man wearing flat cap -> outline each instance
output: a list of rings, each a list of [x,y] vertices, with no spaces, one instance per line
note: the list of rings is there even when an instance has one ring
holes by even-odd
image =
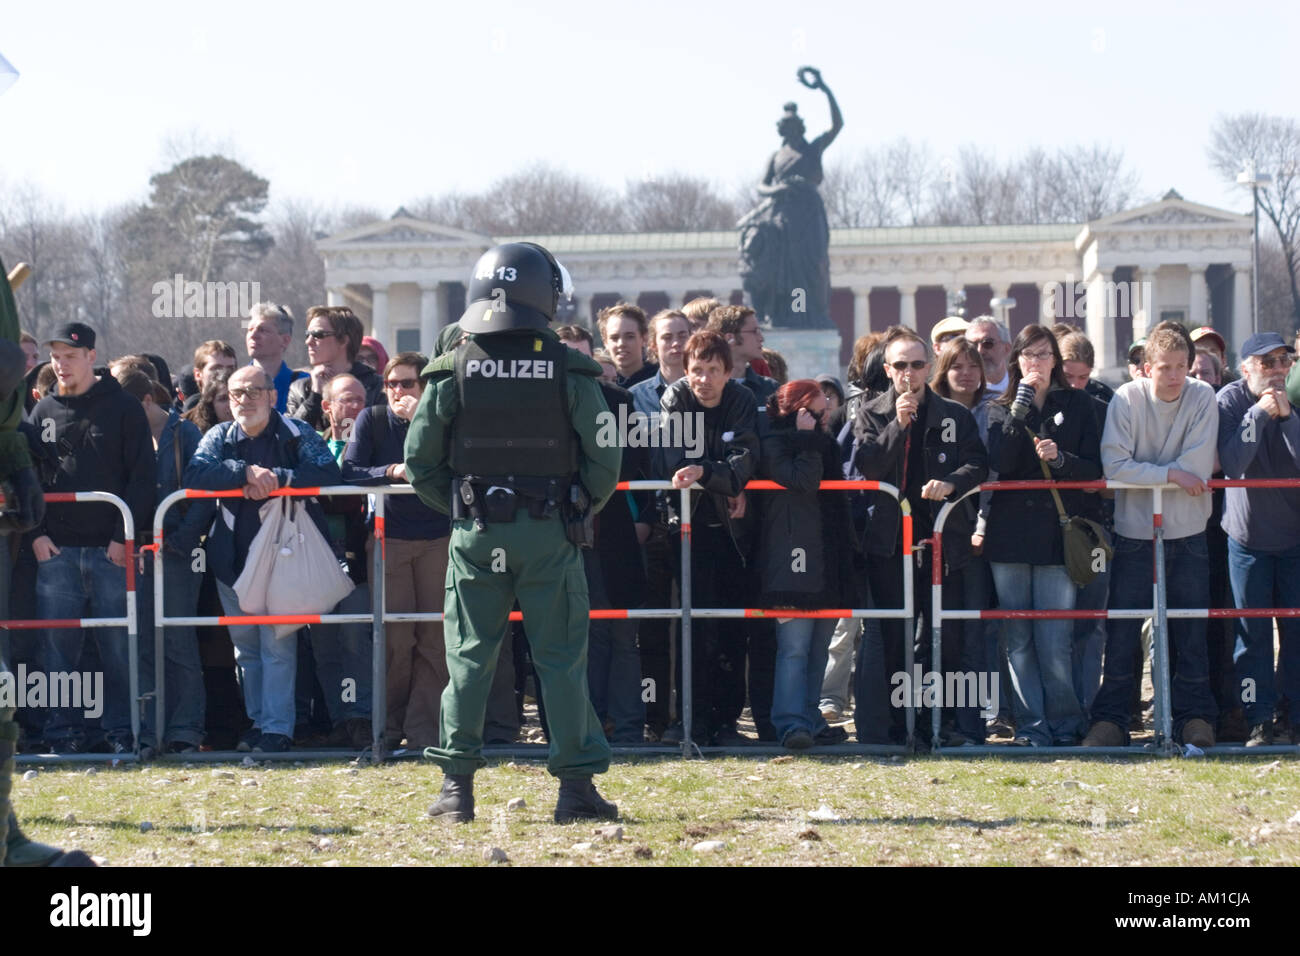
[[[1300,479],[1300,419],[1286,392],[1286,378],[1294,363],[1294,351],[1277,332],[1259,332],[1248,338],[1241,348],[1241,378],[1224,386],[1217,395],[1219,410],[1218,452],[1226,479]],[[1228,568],[1236,608],[1300,607],[1300,497],[1294,488],[1230,488],[1226,490],[1222,525],[1228,536]],[[1273,714],[1277,696],[1274,673],[1272,618],[1236,619],[1234,661],[1249,733],[1247,747],[1273,744]],[[1300,700],[1300,621],[1280,619],[1282,691],[1290,701]],[[1290,743],[1299,742],[1294,719]]]

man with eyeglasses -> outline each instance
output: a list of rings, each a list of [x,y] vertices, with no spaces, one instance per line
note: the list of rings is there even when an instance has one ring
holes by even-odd
[[[284,487],[312,487],[343,484],[340,469],[324,440],[304,423],[278,414],[273,380],[257,366],[244,366],[231,375],[227,386],[234,421],[217,424],[207,432],[183,476],[184,487],[208,490],[243,489],[243,498],[222,498],[207,544],[207,560],[216,578],[219,597],[227,615],[244,616],[233,586],[243,569],[250,547],[261,526],[260,507],[271,492]],[[294,730],[297,641],[293,636],[277,637],[273,626],[230,624],[229,629],[241,678],[246,710],[255,725],[240,741],[238,749],[282,753],[290,748]],[[328,540],[328,528],[319,503],[309,499],[306,511]]]
[[[853,462],[865,479],[885,481],[898,487],[913,516],[913,543],[920,543],[932,534],[934,520],[945,501],[955,500],[986,479],[989,461],[973,416],[965,407],[934,392],[927,383],[931,365],[925,341],[911,329],[894,326],[884,337],[885,370],[893,386],[872,400],[859,405],[854,425],[858,445]],[[896,687],[892,676],[904,670],[903,641],[919,633],[916,661],[929,661],[931,550],[916,551],[917,568],[913,579],[916,621],[906,623],[897,619],[882,621],[883,646],[869,631],[861,652],[857,677],[855,722],[860,743],[905,743],[905,709],[890,704]],[[865,544],[871,592],[877,607],[895,608],[903,606],[902,511],[892,495],[877,493]],[[955,509],[946,523],[943,548],[945,605],[960,608],[963,591],[962,569],[970,557],[976,502],[972,496]],[[943,630],[944,658],[954,670],[974,661],[976,671],[984,658],[980,641],[960,642],[960,626]],[[983,728],[972,725],[966,729],[982,742]],[[928,728],[918,717],[918,731],[924,736]]]
[[[991,316],[985,315],[973,319],[965,333],[966,339],[978,348],[984,364],[987,397],[991,400],[997,398],[1007,387],[1009,376],[1007,361],[1012,348],[1009,336],[1001,323]]]
[[[754,310],[744,306],[726,305],[715,309],[710,313],[706,328],[723,336],[731,349],[732,360],[731,377],[747,387],[754,394],[759,407],[763,407],[779,385],[774,379],[759,374],[750,367],[750,363],[763,360],[762,348],[765,339]]]
[[[294,381],[290,387],[287,407],[289,416],[307,421],[317,432],[325,428],[322,404],[325,384],[336,375],[347,372],[361,383],[365,390],[367,407],[385,402],[382,378],[374,369],[357,360],[364,329],[360,320],[348,307],[312,306],[307,313],[306,345],[311,366],[311,376]]]
[[[1219,410],[1218,450],[1225,477],[1255,479],[1300,478],[1300,421],[1285,390],[1286,377],[1295,363],[1293,350],[1276,331],[1253,334],[1242,346],[1241,378],[1224,386],[1217,395]],[[1300,501],[1294,488],[1230,488],[1226,490],[1222,526],[1228,534],[1228,562],[1230,582],[1237,607],[1300,606]],[[1237,619],[1234,659],[1249,731],[1247,747],[1273,744],[1273,714],[1277,696],[1274,674],[1272,618]],[[1286,618],[1279,620],[1282,691],[1291,702],[1300,701],[1300,622]],[[1299,721],[1292,717],[1291,744],[1300,743]]]

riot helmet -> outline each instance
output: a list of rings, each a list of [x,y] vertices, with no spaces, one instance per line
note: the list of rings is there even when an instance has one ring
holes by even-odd
[[[544,329],[555,316],[559,295],[572,295],[572,283],[568,273],[549,251],[537,244],[528,242],[512,242],[493,247],[483,254],[476,264],[467,292],[468,303],[459,323],[463,331],[477,335],[524,329]]]

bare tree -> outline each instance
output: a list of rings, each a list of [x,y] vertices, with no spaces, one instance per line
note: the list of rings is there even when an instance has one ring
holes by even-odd
[[[1210,167],[1227,181],[1233,182],[1244,166],[1252,166],[1256,172],[1272,175],[1273,182],[1259,191],[1259,210],[1273,225],[1286,269],[1291,294],[1290,325],[1300,322],[1300,289],[1297,282],[1297,273],[1300,268],[1300,244],[1296,241],[1300,228],[1300,125],[1295,120],[1255,113],[1218,116],[1211,130],[1211,143],[1207,150]],[[1264,296],[1261,280],[1261,317]]]
[[[842,228],[865,228],[894,226],[900,223],[902,201],[901,190],[891,175],[887,148],[868,148],[842,162],[831,165],[825,171],[825,177],[821,189],[831,226]]]
[[[1123,151],[1095,144],[1089,148],[1062,148],[1058,150],[1056,159],[1059,188],[1063,206],[1059,211],[1061,222],[1085,222],[1112,214],[1133,205],[1138,189],[1138,177],[1134,171],[1125,169]]]
[[[733,228],[742,211],[706,180],[675,172],[649,180],[628,181],[622,203],[626,227],[634,231],[651,232],[726,230]]]

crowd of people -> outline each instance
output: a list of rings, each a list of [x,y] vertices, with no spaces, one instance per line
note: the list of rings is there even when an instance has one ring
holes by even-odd
[[[635,417],[699,421],[698,442],[624,443],[621,480],[653,479],[702,490],[691,497],[691,595],[694,608],[777,608],[761,618],[695,618],[690,662],[683,661],[678,624],[665,619],[592,620],[587,658],[590,699],[612,743],[681,742],[683,666],[690,666],[694,740],[729,747],[760,740],[799,750],[850,740],[902,745],[909,731],[897,686],[909,641],[922,671],[929,671],[931,563],[938,559],[946,609],[1141,609],[1151,606],[1153,495],[1146,490],[970,492],[989,480],[1119,481],[1162,486],[1166,576],[1170,608],[1300,606],[1300,495],[1283,488],[1208,490],[1209,478],[1300,478],[1300,385],[1292,346],[1271,332],[1241,342],[1234,371],[1221,335],[1164,321],[1128,352],[1130,381],[1113,390],[1094,376],[1094,348],[1078,327],[1030,324],[1014,335],[993,316],[944,318],[927,339],[902,326],[859,338],[846,375],[789,380],[752,309],[705,298],[650,316],[627,302],[602,310],[595,329],[562,325],[558,338],[602,363],[604,401],[619,422]],[[222,340],[203,341],[177,376],[154,354],[101,359],[92,327],[73,321],[43,344],[28,335],[28,439],[46,492],[107,491],[124,499],[135,520],[142,697],[154,689],[153,561],[163,562],[168,617],[243,615],[236,589],[270,493],[284,487],[405,485],[405,437],[424,390],[425,355],[387,352],[348,307],[313,306],[305,317],[309,367],[293,370],[284,360],[296,323],[289,310],[269,302],[253,306],[241,350]],[[140,740],[132,739],[126,635],[118,628],[12,631],[12,661],[34,671],[103,671],[106,701],[98,719],[69,708],[19,710],[27,751],[183,753],[199,748],[281,752],[297,747],[367,748],[372,740],[372,625],[362,622],[289,629],[260,625],[164,628],[166,729],[159,739],[152,706],[143,708]],[[943,743],[958,746],[1002,739],[1015,746],[1123,746],[1145,726],[1141,687],[1150,630],[1133,619],[946,620],[941,670],[989,676],[995,692],[983,700],[924,702],[940,708]],[[1282,618],[1277,660],[1272,619],[1170,619],[1174,737],[1183,744],[1298,742],[1287,706],[1300,697],[1300,624]],[[111,504],[50,504],[44,522],[8,552],[12,618],[125,617],[127,551],[122,520]],[[381,586],[390,613],[442,611],[450,519],[407,493],[386,498],[384,582],[372,581],[375,518],[364,494],[308,499],[306,509],[355,587],[332,611],[368,614]],[[592,608],[672,608],[682,588],[680,496],[672,492],[618,492],[597,518],[595,544],[583,556]],[[384,747],[417,750],[439,746],[439,700],[449,679],[441,623],[387,623]],[[542,733],[547,725],[522,625],[512,625],[497,660],[484,738],[491,745],[520,740],[526,692],[536,696]],[[781,617],[778,609],[903,607],[905,561],[911,561],[915,620]],[[1080,572],[1061,529],[1066,516],[1082,518],[1099,536],[1091,571]],[[240,491],[239,497],[188,500],[169,510],[156,548],[151,533],[155,505],[177,488]],[[900,493],[820,491],[822,480],[881,479]],[[938,553],[929,543],[941,507],[955,501]],[[746,491],[751,479],[773,479],[783,491]],[[904,513],[912,517],[912,554],[904,553]]]

